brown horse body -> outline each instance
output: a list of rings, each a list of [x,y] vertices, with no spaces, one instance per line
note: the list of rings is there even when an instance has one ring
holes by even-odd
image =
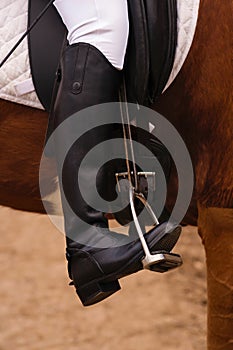
[[[187,223],[194,224],[197,219],[199,231],[206,251],[208,279],[208,349],[232,349],[233,343],[232,335],[233,323],[233,285],[232,266],[233,236],[232,232],[233,222],[232,196],[233,192],[232,175],[233,166],[232,161],[233,148],[232,139],[233,122],[232,115],[232,88],[233,84],[232,67],[232,4],[230,0],[202,0],[195,39],[185,65],[173,84],[156,103],[155,109],[168,118],[172,122],[183,138],[190,152],[195,172],[195,191],[192,204],[186,217]],[[1,165],[0,198],[0,204],[23,210],[43,212],[38,185],[38,171],[43,145],[47,121],[47,116],[46,112],[0,100],[0,159]]]
[[[233,74],[232,59],[233,55],[232,34],[233,27],[232,16],[232,3],[227,0],[216,0],[212,2],[208,0],[202,0],[201,5],[199,19],[194,42],[187,60],[180,74],[171,88],[162,96],[155,108],[168,118],[175,126],[182,136],[190,152],[195,172],[195,199],[198,209],[198,228],[206,251],[207,267],[208,309],[208,348],[229,350],[233,348],[233,219],[233,144],[232,140],[233,120],[232,116],[233,98],[232,94],[233,80]],[[194,212],[190,212],[192,218]]]

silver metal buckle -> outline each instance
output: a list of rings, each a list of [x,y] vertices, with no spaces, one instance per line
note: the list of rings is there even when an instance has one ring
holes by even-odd
[[[145,177],[143,178],[147,179],[149,189],[155,191],[156,186],[155,175],[156,175],[155,172],[137,172],[137,176],[139,179],[139,184],[140,182],[140,177]],[[120,181],[123,180],[127,180],[129,175],[128,172],[120,172],[122,173],[117,173],[115,174],[117,186],[120,193],[122,189],[121,188]],[[133,171],[131,171],[130,175],[133,175]],[[125,188],[124,189],[125,191]],[[127,189],[128,191],[128,188]]]

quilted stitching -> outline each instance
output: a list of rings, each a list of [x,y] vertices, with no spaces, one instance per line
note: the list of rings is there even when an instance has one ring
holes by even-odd
[[[15,85],[28,79],[31,78],[31,75],[29,63],[27,39],[25,38],[24,40],[0,70],[0,98],[23,104],[41,109],[43,108],[36,95],[35,91],[26,94],[18,97],[15,89]],[[9,51],[19,39],[25,31],[27,27],[28,0],[0,0],[0,45],[1,49],[0,54],[0,61],[4,58]]]

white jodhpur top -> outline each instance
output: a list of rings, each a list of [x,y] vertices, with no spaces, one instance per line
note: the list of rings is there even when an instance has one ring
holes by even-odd
[[[121,70],[123,67],[128,38],[129,28],[128,15],[127,0],[55,0],[54,4],[68,30],[68,36],[67,38],[70,45],[75,43],[82,42],[91,44],[102,52],[114,67]]]

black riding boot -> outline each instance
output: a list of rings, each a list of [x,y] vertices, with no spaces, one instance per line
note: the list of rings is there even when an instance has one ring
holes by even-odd
[[[98,173],[96,184],[92,182],[93,174],[97,173],[98,159],[94,160],[89,164],[81,164],[84,157],[93,147],[117,134],[117,127],[113,125],[94,128],[83,135],[73,144],[64,161],[63,171],[59,175],[59,179],[64,191],[62,200],[65,223],[65,229],[67,240],[67,254],[69,275],[84,306],[95,304],[104,299],[120,289],[118,279],[142,269],[141,261],[144,255],[139,238],[132,241],[128,236],[108,231],[108,224],[103,212],[98,209],[98,203],[92,207],[86,201],[82,194],[88,193],[89,198],[96,196],[95,187],[99,188],[101,192],[106,183],[103,183],[104,166]],[[106,102],[118,101],[118,94],[122,73],[113,67],[100,51],[88,44],[80,43],[66,48],[62,58],[61,67],[61,80],[53,112],[55,128],[74,113],[90,106]],[[173,226],[166,232],[166,224],[161,224],[144,235],[151,251],[163,250],[170,251],[175,244],[180,234],[180,226]],[[60,151],[64,148],[67,140],[59,139],[55,143],[58,160]],[[105,148],[104,152],[112,152]]]

